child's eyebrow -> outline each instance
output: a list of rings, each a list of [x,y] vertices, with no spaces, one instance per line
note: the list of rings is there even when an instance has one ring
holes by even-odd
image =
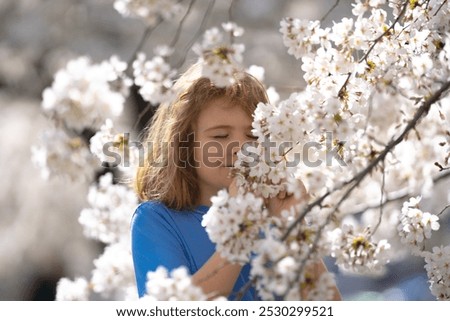
[[[204,132],[217,129],[226,129],[233,128],[233,126],[229,125],[218,125],[216,126],[215,126],[205,129]]]
[[[217,125],[212,127],[211,127],[204,130],[203,132],[205,132],[217,129],[231,129],[235,127],[231,125]],[[245,129],[250,130],[252,129],[252,126],[249,126]]]

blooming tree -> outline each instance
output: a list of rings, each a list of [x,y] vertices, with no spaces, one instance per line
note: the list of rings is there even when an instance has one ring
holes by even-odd
[[[257,104],[252,126],[258,142],[239,154],[233,172],[238,179],[239,194],[231,197],[224,189],[212,198],[212,205],[202,222],[218,250],[231,262],[251,263],[251,280],[262,299],[323,300],[332,299],[333,273],[325,273],[315,282],[308,276],[308,267],[321,257],[331,255],[342,270],[366,274],[381,273],[387,263],[397,258],[391,253],[408,253],[423,257],[432,295],[441,300],[450,300],[450,245],[432,245],[433,236],[449,206],[436,213],[422,211],[420,201],[433,195],[436,184],[450,175],[450,24],[450,2],[442,0],[355,0],[352,6],[352,15],[334,23],[332,27],[322,27],[321,21],[308,21],[290,17],[280,21],[280,34],[288,53],[296,57],[307,86],[279,102],[275,88],[268,89],[272,102]],[[106,244],[104,253],[94,261],[95,268],[90,278],[64,279],[59,282],[57,300],[87,300],[93,292],[115,300],[136,298],[127,225],[130,215],[139,202],[125,181],[134,170],[105,158],[104,149],[105,144],[120,153],[128,152],[132,160],[139,160],[138,151],[124,134],[115,129],[114,122],[121,116],[130,86],[134,83],[143,99],[154,106],[169,100],[177,93],[172,85],[179,66],[170,61],[176,40],[169,45],[156,46],[155,54],[150,58],[138,48],[128,64],[114,57],[97,64],[86,56],[70,61],[65,69],[58,72],[51,87],[44,90],[42,108],[54,122],[54,127],[43,133],[43,143],[33,148],[33,157],[46,177],[63,174],[75,179],[93,180],[93,174],[103,166],[113,169],[92,185],[88,197],[90,208],[83,209],[79,220],[88,236]],[[243,68],[244,45],[235,41],[245,30],[231,22],[205,30],[192,47],[202,65],[202,75],[209,78],[219,87],[233,83],[232,72]],[[116,0],[113,7],[123,15],[141,19],[148,25],[142,41],[161,21],[181,17],[178,32],[194,1],[159,1]],[[162,268],[149,274],[148,298],[160,300],[193,299],[204,300],[206,296],[193,286],[185,269],[167,271]],[[306,185],[310,198],[273,218],[264,206],[265,199],[286,191],[299,197],[298,178]],[[253,66],[247,70],[261,79],[264,73],[262,67]]]

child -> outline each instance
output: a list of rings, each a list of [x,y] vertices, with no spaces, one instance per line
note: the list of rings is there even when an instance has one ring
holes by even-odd
[[[225,88],[216,87],[209,79],[200,76],[200,68],[198,64],[190,68],[175,84],[177,98],[170,104],[162,104],[153,117],[146,142],[151,146],[145,165],[138,170],[135,186],[139,196],[144,202],[137,208],[132,221],[132,251],[139,297],[145,295],[147,271],[155,271],[160,264],[169,270],[185,265],[192,276],[193,283],[202,288],[203,292],[213,297],[220,295],[227,296],[231,300],[236,299],[236,293],[248,282],[250,266],[229,263],[218,253],[201,224],[202,217],[208,210],[211,204],[210,200],[220,189],[228,188],[231,195],[237,194],[237,188],[230,174],[230,169],[236,159],[236,154],[243,144],[255,140],[251,132],[252,114],[259,102],[268,102],[267,94],[262,84],[249,74],[240,71],[234,75],[235,83]],[[292,205],[293,195],[284,204],[272,199],[268,208],[278,212]],[[254,288],[250,288],[240,299],[245,300],[259,300]]]

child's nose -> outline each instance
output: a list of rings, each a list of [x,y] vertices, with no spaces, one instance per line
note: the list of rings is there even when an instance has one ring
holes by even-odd
[[[247,144],[248,144],[252,142],[252,140],[245,136],[243,137],[241,137],[233,146],[232,154],[233,156],[233,161],[236,161],[237,159],[237,153],[242,150],[243,147]]]
[[[236,142],[238,143],[234,145],[233,148],[232,154],[235,156],[237,156],[238,151],[240,151],[242,146],[242,144],[238,142]]]

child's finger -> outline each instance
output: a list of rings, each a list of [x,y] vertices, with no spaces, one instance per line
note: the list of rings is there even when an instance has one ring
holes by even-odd
[[[229,194],[233,197],[237,195],[238,193],[237,181],[237,177],[234,177],[228,189]]]
[[[279,199],[283,199],[286,198],[287,194],[285,190],[283,190],[279,192],[277,196]]]

